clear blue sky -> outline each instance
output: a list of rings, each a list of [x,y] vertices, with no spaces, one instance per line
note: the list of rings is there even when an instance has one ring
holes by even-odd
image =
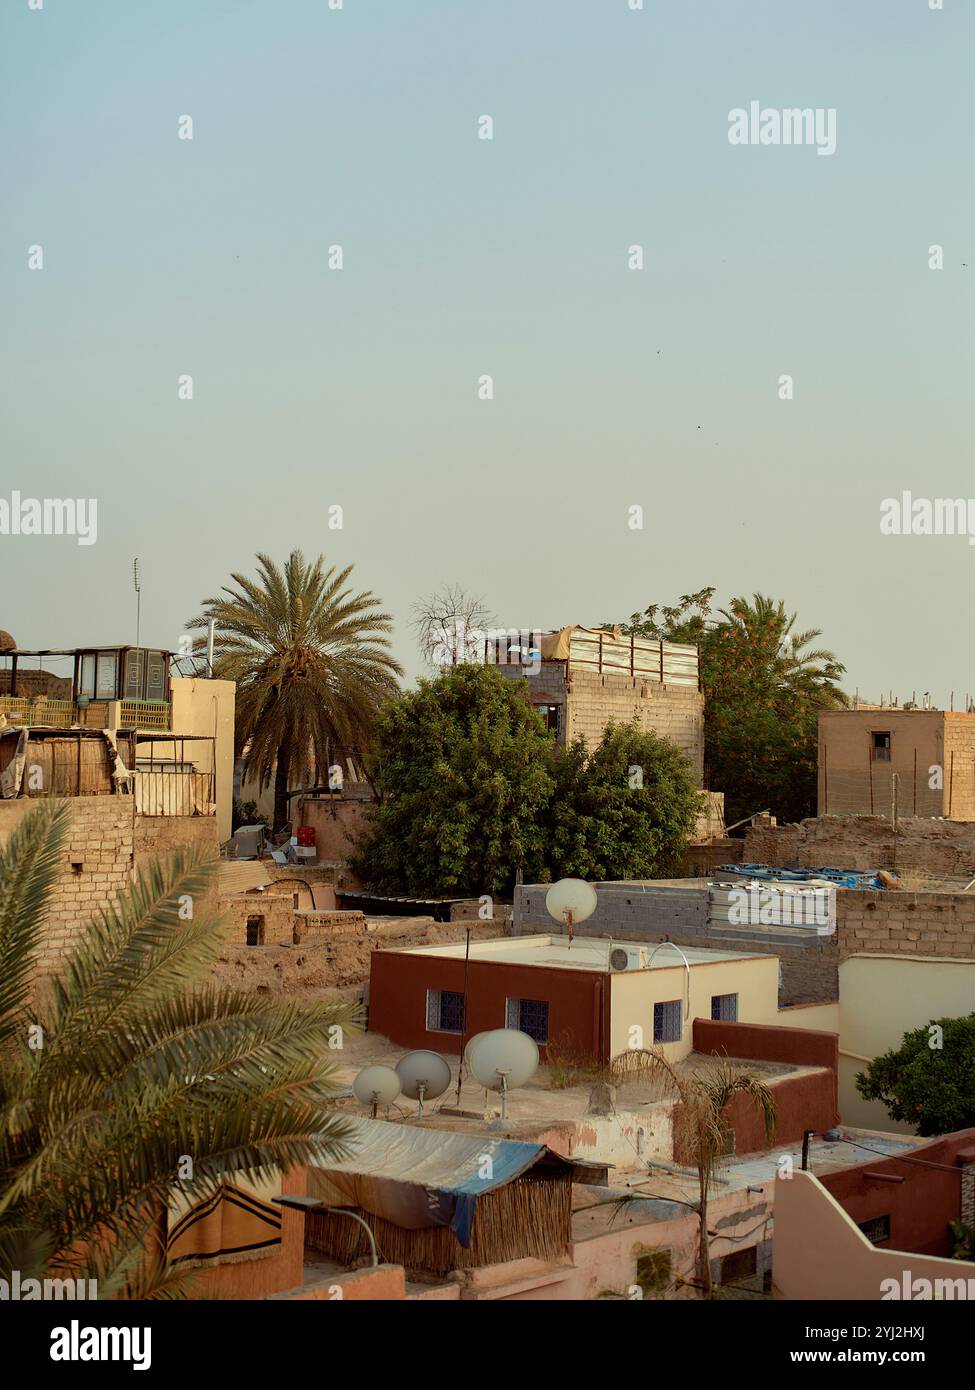
[[[710,583],[722,598],[759,589],[798,609],[801,627],[821,627],[862,693],[975,690],[966,636],[975,553],[963,538],[881,537],[879,501],[906,488],[920,496],[975,496],[972,444],[975,222],[971,101],[975,10],[962,0],[933,13],[925,0],[650,0],[636,13],[622,0],[348,0],[335,12],[322,0],[45,0],[41,11],[7,0],[1,18],[3,495],[98,497],[99,541],[86,549],[67,538],[0,537],[1,622],[25,647],[129,640],[135,631],[130,559],[142,557],[143,639],[174,647],[200,601],[261,550],[323,552],[383,598],[397,621],[396,653],[415,672],[409,604],[445,580],[482,593],[505,623],[543,627],[613,619]],[[729,145],[727,112],[749,104],[837,108],[837,151]],[[630,244],[645,245],[645,271],[626,269]],[[44,271],[27,271],[27,246],[43,245]],[[945,270],[927,269],[930,244],[945,245]],[[177,400],[179,374],[193,374],[194,401]],[[476,399],[481,373],[494,375],[495,400]],[[328,271],[327,247],[342,244],[346,268]],[[780,374],[794,376],[795,401],[777,399]],[[629,505],[645,507],[645,530],[627,528]],[[344,506],[344,530],[327,530],[329,505]],[[476,139],[482,114],[494,117],[494,141]],[[194,118],[193,141],[176,138],[183,114]]]

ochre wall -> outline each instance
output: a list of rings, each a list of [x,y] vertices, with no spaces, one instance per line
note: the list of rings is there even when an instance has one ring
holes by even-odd
[[[680,747],[690,762],[697,784],[701,785],[703,773],[704,719],[704,696],[697,689],[621,675],[592,672],[572,667],[569,674],[566,708],[566,742],[582,736],[591,750],[598,744],[608,722],[627,723],[635,720],[640,728],[654,732]]]
[[[296,819],[296,825],[307,825],[315,828],[315,845],[318,862],[340,862],[348,859],[352,851],[352,842],[366,827],[366,813],[372,803],[361,799],[342,799],[328,800],[322,798],[317,800],[307,799],[302,801]]]
[[[798,1028],[714,1022],[706,1019],[694,1020],[694,1044],[697,1051],[734,1058],[782,1062],[816,1070],[769,1079],[776,1103],[775,1145],[798,1142],[807,1128],[821,1134],[832,1127],[839,1119],[837,1101],[838,1035]],[[738,1095],[724,1113],[736,1136],[736,1153],[743,1154],[767,1149],[762,1118],[755,1105]]]
[[[499,962],[472,961],[469,965],[467,1039],[477,1032],[506,1027],[505,998],[547,999],[549,1003],[549,1037],[582,1058],[606,1059],[608,998],[602,999],[607,975],[596,971],[550,969],[540,966],[521,966]],[[452,1053],[460,1052],[460,1034],[429,1031],[426,1026],[426,990],[439,989],[463,992],[465,964],[462,957],[446,958],[410,952],[375,950],[372,955],[369,1003],[369,1031],[382,1034],[400,1046]],[[541,1045],[540,1052],[544,1058],[548,1049]]]

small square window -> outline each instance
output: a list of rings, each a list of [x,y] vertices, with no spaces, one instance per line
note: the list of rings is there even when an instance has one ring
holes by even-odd
[[[891,732],[872,732],[872,748],[874,761],[891,762]]]
[[[731,994],[715,995],[711,997],[711,1020],[716,1021],[738,1022],[738,993]]]
[[[548,1042],[549,1008],[548,1001],[524,999],[507,999],[506,1004],[506,1026],[527,1033],[536,1043],[543,1044]]]
[[[667,1043],[680,1041],[682,1036],[682,1004],[680,1000],[653,1004],[653,1034],[655,1043]]]
[[[442,990],[427,990],[427,1030],[432,1031],[462,1034],[464,1030],[464,994],[458,991]]]
[[[872,1244],[876,1245],[890,1240],[891,1231],[890,1226],[890,1215],[887,1214],[862,1223],[857,1223],[859,1228],[864,1235]]]

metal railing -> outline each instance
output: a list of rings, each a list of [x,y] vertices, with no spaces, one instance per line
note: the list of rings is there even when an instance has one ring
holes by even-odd
[[[135,773],[136,809],[139,814],[150,817],[215,815],[215,775],[211,772],[198,772],[175,768],[158,767],[151,770],[138,769]]]

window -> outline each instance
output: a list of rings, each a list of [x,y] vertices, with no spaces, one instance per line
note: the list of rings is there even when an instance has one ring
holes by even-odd
[[[655,1043],[666,1043],[680,1041],[682,1036],[682,1001],[678,1000],[653,1004],[653,1034]]]
[[[125,699],[140,699],[143,695],[145,664],[146,653],[143,649],[129,651],[126,656],[124,695]]]
[[[757,1250],[754,1245],[743,1250],[730,1253],[720,1258],[719,1263],[719,1282],[723,1285],[734,1284],[753,1279],[757,1274]]]
[[[548,1001],[524,999],[507,999],[506,1004],[506,1026],[527,1033],[536,1043],[545,1044],[548,1040],[549,1008]]]
[[[95,698],[99,700],[114,700],[116,696],[117,664],[117,653],[113,652],[97,653]]]
[[[891,1232],[890,1227],[890,1215],[887,1214],[862,1223],[857,1223],[860,1230],[871,1243],[875,1245],[889,1240]]]
[[[646,1249],[636,1257],[636,1282],[645,1295],[665,1292],[671,1283],[672,1265],[672,1251],[668,1248]]]
[[[427,1030],[432,1031],[462,1034],[464,1029],[464,996],[462,992],[446,990],[427,990]]]
[[[711,1020],[716,1021],[738,1022],[738,993],[733,994],[715,995],[711,997]]]
[[[557,736],[560,728],[560,706],[548,704],[535,705],[536,712],[541,716],[547,732]]]
[[[83,696],[94,697],[95,693],[96,666],[95,661],[95,654],[82,654],[80,668],[78,693]]]
[[[872,755],[875,761],[891,762],[891,732],[873,732],[872,737]]]

